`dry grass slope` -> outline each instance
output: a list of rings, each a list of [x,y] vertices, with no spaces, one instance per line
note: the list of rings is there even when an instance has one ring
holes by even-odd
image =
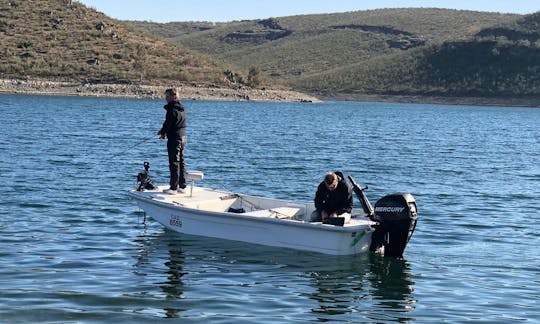
[[[78,80],[94,82],[149,82],[171,80],[212,84],[220,84],[224,83],[223,72],[226,68],[214,59],[152,36],[127,24],[110,18],[79,3],[68,0],[3,0],[0,5],[0,76],[4,78],[39,77],[57,80]]]

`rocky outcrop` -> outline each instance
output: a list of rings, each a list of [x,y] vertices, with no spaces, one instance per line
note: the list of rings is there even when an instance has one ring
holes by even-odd
[[[163,98],[163,92],[169,85],[112,84],[92,83],[58,82],[43,80],[0,79],[0,93],[47,95],[76,96],[111,97],[144,98]],[[270,89],[254,89],[246,87],[228,88],[222,88],[214,86],[189,85],[181,84],[176,86],[183,100],[211,100],[234,101],[265,101],[288,102],[320,102],[320,100],[312,96],[297,92],[288,90]]]
[[[413,34],[409,32],[393,28],[393,27],[382,26],[366,25],[348,24],[350,25],[341,25],[333,26],[334,29],[350,29],[355,30],[372,33],[376,33],[388,35],[402,35],[413,36]]]
[[[255,28],[254,30],[250,30],[238,31],[230,33],[224,36],[222,40],[229,43],[234,42],[246,42],[259,44],[265,42],[278,40],[288,36],[293,32],[284,28],[278,23],[276,19],[272,18],[267,18],[269,19],[260,20],[256,23],[263,28]]]
[[[423,46],[426,44],[426,40],[424,38],[420,37],[401,37],[403,38],[392,39],[387,41],[387,44],[392,48],[398,48],[402,50],[405,50],[416,47]]]
[[[235,32],[227,34],[223,39],[226,42],[243,42],[260,43],[268,41],[274,41],[287,36],[291,34],[292,32],[288,30],[270,30],[266,31],[251,31]]]

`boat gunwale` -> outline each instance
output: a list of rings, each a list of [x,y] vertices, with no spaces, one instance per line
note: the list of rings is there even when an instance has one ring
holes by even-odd
[[[131,198],[140,200],[171,210],[176,210],[180,209],[180,211],[193,214],[213,217],[216,218],[230,217],[242,220],[248,220],[252,222],[277,224],[280,225],[300,227],[306,228],[307,227],[314,230],[342,232],[351,233],[365,230],[372,227],[369,223],[343,226],[336,226],[319,222],[306,222],[297,220],[266,217],[260,217],[249,215],[244,215],[241,213],[235,213],[218,211],[214,211],[199,209],[182,205],[178,203],[163,201],[158,200],[148,195],[140,194],[135,190],[128,191],[128,194]],[[232,192],[220,191],[210,189],[214,191],[226,194],[236,194]],[[295,202],[283,200],[285,202],[293,203]],[[275,200],[281,201],[279,198]]]

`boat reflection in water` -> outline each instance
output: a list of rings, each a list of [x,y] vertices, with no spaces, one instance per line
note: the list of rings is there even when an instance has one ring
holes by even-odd
[[[184,256],[181,249],[180,242],[168,242],[169,255],[170,259],[164,263],[167,267],[166,274],[167,274],[166,281],[161,284],[160,288],[166,295],[168,300],[173,301],[181,299],[183,295],[183,285],[182,278],[185,273],[184,270]],[[180,317],[180,313],[187,311],[187,309],[181,309],[177,303],[171,303],[170,307],[164,308],[164,310],[167,318],[175,318]]]
[[[382,309],[387,310],[373,318],[378,319],[387,319],[389,312],[393,312],[395,318],[399,318],[400,322],[414,320],[414,318],[408,318],[407,313],[411,313],[414,309],[416,302],[414,295],[414,283],[412,279],[410,264],[406,260],[382,257],[373,253],[370,257],[370,268],[369,281],[372,288],[372,292],[373,304],[378,306],[377,309]]]
[[[413,284],[411,277],[409,264],[404,260],[385,257],[377,254],[370,254],[351,258],[334,263],[331,268],[311,273],[311,277],[314,281],[314,285],[318,289],[309,297],[318,302],[318,307],[311,310],[318,315],[318,320],[331,320],[333,315],[361,312],[365,318],[379,322],[385,322],[391,319],[405,321],[413,318],[407,318],[406,314],[414,309]]]
[[[140,279],[140,295],[151,299],[145,306],[144,312],[159,317],[198,320],[223,320],[235,318],[252,318],[257,317],[258,321],[309,321],[316,320],[333,321],[337,320],[354,321],[407,321],[415,303],[409,263],[405,261],[369,253],[355,256],[331,256],[285,249],[248,245],[244,243],[186,235],[179,236],[171,231],[165,230],[157,233],[142,233],[137,240],[137,253],[134,271]]]
[[[173,318],[179,318],[181,313],[188,310],[182,307],[182,304],[176,301],[183,299],[184,287],[182,279],[185,273],[184,268],[184,254],[182,250],[182,239],[158,241],[159,237],[148,235],[145,230],[137,239],[136,242],[138,247],[134,269],[134,273],[141,279],[139,295],[154,301],[144,312],[152,314],[158,317]]]

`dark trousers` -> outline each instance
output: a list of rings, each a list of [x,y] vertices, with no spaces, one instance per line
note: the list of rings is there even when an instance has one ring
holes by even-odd
[[[179,187],[183,189],[186,188],[185,171],[184,149],[186,142],[186,138],[184,135],[182,138],[178,138],[168,139],[167,144],[167,148],[169,161],[170,177],[170,189],[175,190]]]

